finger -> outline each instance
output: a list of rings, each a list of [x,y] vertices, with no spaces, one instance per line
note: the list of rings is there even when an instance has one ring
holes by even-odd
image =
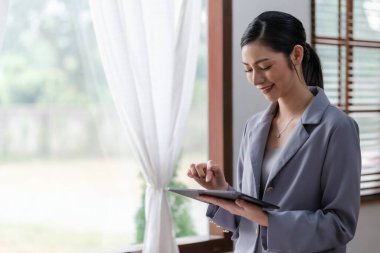
[[[211,170],[207,170],[206,175],[205,181],[207,182],[211,182],[214,176],[212,171]]]
[[[197,177],[199,176],[194,176],[193,178],[199,185],[204,186],[205,182],[204,179]]]
[[[206,171],[207,166],[206,163],[201,163],[196,165],[195,164],[195,168],[197,173],[200,178],[204,178],[206,175],[205,171]]]
[[[217,198],[215,198],[205,195],[200,195],[199,194],[198,199],[212,204],[216,204],[219,203]]]
[[[246,205],[245,201],[240,199],[237,199],[235,202],[237,206],[242,207],[240,208],[244,208]]]
[[[187,174],[188,177],[193,178],[194,178],[193,174],[191,170],[192,169],[188,169]]]
[[[198,173],[197,172],[195,169],[195,165],[193,162],[190,166],[190,168],[187,173],[188,176],[192,178],[198,177]]]
[[[207,167],[206,174],[206,176],[205,181],[207,182],[211,182],[214,176],[214,174],[212,170]]]
[[[208,160],[207,164],[206,177],[206,182],[210,182],[212,179],[214,175],[213,169],[212,171],[213,166],[215,166],[212,160]]]
[[[210,159],[207,163],[207,170],[209,170],[213,172],[213,175],[218,176],[222,176],[223,174],[221,170],[220,166],[211,160]]]
[[[251,210],[259,208],[260,209],[259,207],[253,204],[241,199],[237,199],[235,202],[236,206],[241,210],[239,211]]]
[[[205,195],[200,195],[198,198],[206,202],[219,206],[224,207],[228,207],[232,205],[234,205],[234,203],[230,201],[219,198],[209,196]]]
[[[203,197],[205,196],[200,195],[196,198],[201,201],[208,202],[207,199],[208,198]]]

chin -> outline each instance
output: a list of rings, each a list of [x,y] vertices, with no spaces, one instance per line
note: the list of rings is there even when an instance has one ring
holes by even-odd
[[[270,96],[265,96],[265,99],[269,101],[268,102],[272,103],[277,101],[278,99],[278,97]]]

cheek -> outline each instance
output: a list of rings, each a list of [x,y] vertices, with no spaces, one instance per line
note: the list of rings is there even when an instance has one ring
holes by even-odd
[[[287,66],[279,66],[267,73],[267,79],[276,84],[281,84],[285,82],[285,83],[289,80],[291,76],[290,73],[291,73]]]
[[[272,83],[279,83],[277,82],[281,81],[280,74],[279,76],[278,70],[274,69],[271,70],[266,72],[265,75],[266,79],[270,81]]]

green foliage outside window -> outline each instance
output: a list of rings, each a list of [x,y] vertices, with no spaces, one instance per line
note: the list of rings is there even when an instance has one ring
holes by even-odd
[[[175,194],[169,193],[168,194],[169,203],[173,217],[173,224],[175,232],[176,237],[182,237],[196,235],[193,224],[190,214],[189,209],[189,201],[190,200]],[[142,243],[144,238],[145,224],[145,190],[141,197],[141,206],[137,212],[135,217],[136,233],[136,244]],[[188,188],[184,184],[176,180],[176,175],[174,175],[173,179],[169,185],[169,187],[178,188]],[[146,185],[144,183],[144,190]]]

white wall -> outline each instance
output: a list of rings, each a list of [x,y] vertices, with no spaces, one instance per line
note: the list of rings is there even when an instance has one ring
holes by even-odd
[[[380,200],[376,201],[364,202],[361,206],[357,231],[355,236],[353,240],[349,243],[348,248],[348,253],[375,253],[380,252],[380,216]]]
[[[235,0],[233,3],[233,132],[234,154],[234,165],[236,163],[241,136],[245,122],[251,115],[266,108],[268,103],[258,91],[247,82],[241,62],[240,45],[240,39],[249,22],[255,17],[264,11],[275,10],[287,12],[295,16],[302,21],[306,30],[308,41],[310,41],[311,28],[310,11],[310,0],[289,0],[285,1],[271,0]],[[363,204],[361,210],[357,232],[353,241],[349,243],[347,253],[371,253],[380,252],[378,245],[380,238],[380,201]]]

